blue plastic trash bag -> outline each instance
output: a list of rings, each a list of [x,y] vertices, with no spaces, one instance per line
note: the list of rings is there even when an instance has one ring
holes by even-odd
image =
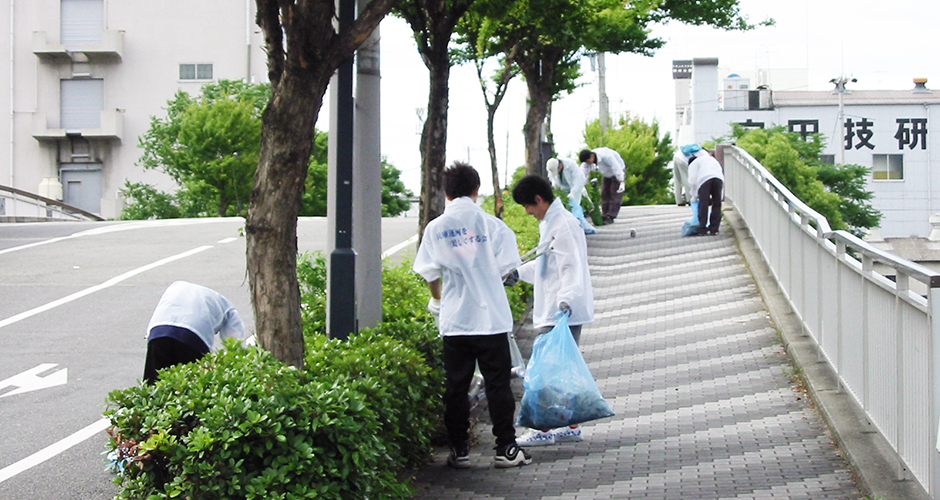
[[[524,393],[516,425],[543,430],[572,425],[615,415],[612,409],[603,398],[571,334],[567,314],[562,316],[551,331],[536,338],[524,380]]]
[[[579,205],[572,207],[571,211],[574,216],[578,219],[585,234],[595,234],[596,232],[595,228],[588,222],[585,217],[583,208]]]
[[[698,217],[698,213],[699,201],[695,200],[690,203],[692,209],[693,215],[691,219],[687,221],[683,224],[682,232],[682,236],[693,236],[697,234],[700,228]]]

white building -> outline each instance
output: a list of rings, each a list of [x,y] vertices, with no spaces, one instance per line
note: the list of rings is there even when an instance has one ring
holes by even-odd
[[[174,188],[171,180],[160,172],[144,171],[135,165],[140,153],[137,138],[148,129],[151,115],[163,117],[165,104],[180,89],[196,95],[204,82],[222,79],[267,81],[266,58],[259,29],[255,24],[255,0],[217,0],[213,2],[177,0],[145,1],[115,0],[10,0],[8,6],[0,7],[0,53],[8,55],[0,65],[0,81],[9,82],[8,96],[0,96],[0,184],[55,198],[60,184],[62,201],[105,217],[118,217],[123,205],[118,192],[127,180],[154,184],[165,191]]]
[[[852,90],[852,80],[840,86],[835,79],[833,91],[775,90],[765,81],[754,81],[734,73],[720,74],[717,57],[673,62],[673,76],[676,84],[677,144],[700,143],[729,135],[732,123],[750,127],[786,126],[790,131],[806,134],[821,132],[828,141],[823,152],[829,162],[861,165],[873,168],[867,188],[874,193],[873,207],[883,214],[879,233],[883,238],[906,237],[926,237],[931,233],[930,216],[940,211],[940,144],[937,137],[929,133],[931,124],[940,122],[940,91],[934,92],[926,88],[926,80],[916,79],[910,90]],[[767,80],[767,73],[760,73],[754,80]]]

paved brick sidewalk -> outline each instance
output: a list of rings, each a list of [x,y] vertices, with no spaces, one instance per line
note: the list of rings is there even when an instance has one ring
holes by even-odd
[[[432,464],[415,473],[416,499],[773,499],[857,499],[862,497],[823,422],[791,376],[793,372],[775,328],[727,227],[718,236],[680,237],[681,224],[691,215],[688,207],[660,206],[652,207],[624,207],[615,225],[602,227],[588,241],[596,303],[596,321],[583,330],[581,348],[604,396],[618,415],[585,425],[586,441],[530,449],[534,463],[517,469],[493,469],[492,435],[485,411],[475,429],[478,442],[472,449],[470,470],[454,470],[445,466],[446,450],[438,449]],[[533,333],[526,328],[519,334],[523,354],[528,355]],[[631,228],[638,230],[635,239],[628,236]],[[517,383],[517,396],[521,398],[521,383]]]

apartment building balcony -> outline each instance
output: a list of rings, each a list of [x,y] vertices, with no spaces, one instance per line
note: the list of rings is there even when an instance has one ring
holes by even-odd
[[[87,58],[87,62],[118,62],[122,59],[124,36],[124,31],[116,30],[103,30],[101,34],[101,41],[97,43],[82,44],[76,48],[66,48],[66,44],[50,43],[46,31],[33,31],[32,50],[42,61],[50,63],[85,62],[80,59]]]
[[[86,127],[69,129],[50,126],[48,114],[41,112],[33,112],[32,117],[32,136],[39,141],[55,141],[71,136],[79,136],[91,140],[107,140],[121,142],[123,137],[123,112],[118,110],[101,110],[98,124],[91,123]]]

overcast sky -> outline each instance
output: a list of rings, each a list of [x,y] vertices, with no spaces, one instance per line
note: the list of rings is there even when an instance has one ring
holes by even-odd
[[[766,69],[791,69],[793,77],[770,83],[773,89],[825,90],[833,87],[828,81],[843,74],[859,79],[849,89],[912,89],[914,77],[928,78],[927,87],[940,91],[940,35],[936,32],[940,19],[940,2],[933,0],[858,0],[851,2],[835,0],[740,0],[741,11],[753,23],[772,17],[777,25],[743,33],[674,24],[653,27],[653,34],[668,43],[652,57],[607,54],[607,90],[612,118],[626,112],[659,122],[662,133],[674,128],[674,85],[671,72],[672,60],[717,57],[721,75],[737,73],[744,75]],[[428,73],[420,59],[409,26],[400,19],[390,17],[381,23],[382,119],[382,152],[403,174],[404,184],[416,194],[420,192],[419,111],[427,107]],[[481,172],[484,193],[492,192],[486,137],[486,116],[481,93],[472,64],[451,69],[447,162],[467,160]],[[598,116],[597,76],[588,60],[582,61],[581,88],[554,103],[552,124],[556,149],[561,155],[574,156],[583,146],[583,125]],[[507,161],[511,171],[524,163],[523,127],[526,94],[523,80],[515,80],[499,111],[496,122],[496,144],[500,173],[505,177]],[[319,127],[327,130],[328,106],[326,102],[320,116]]]

